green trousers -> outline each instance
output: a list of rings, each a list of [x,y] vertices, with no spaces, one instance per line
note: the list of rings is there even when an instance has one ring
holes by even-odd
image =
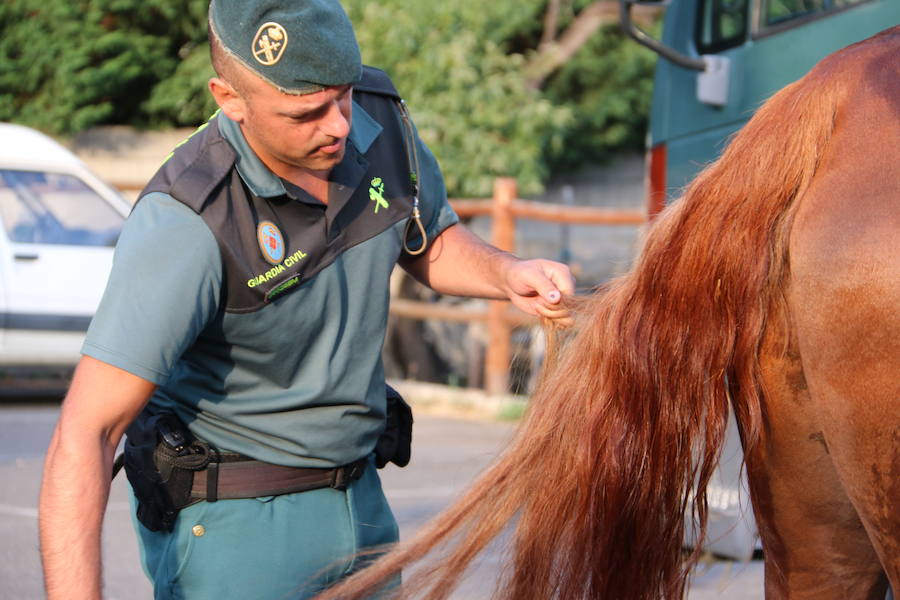
[[[376,469],[371,461],[362,478],[343,491],[327,488],[272,497],[201,502],[183,509],[179,514],[173,532],[151,532],[135,520],[144,569],[154,584],[154,599],[159,600],[295,600],[309,598],[332,583],[360,568],[373,554],[365,551],[397,542],[397,524],[384,496]]]

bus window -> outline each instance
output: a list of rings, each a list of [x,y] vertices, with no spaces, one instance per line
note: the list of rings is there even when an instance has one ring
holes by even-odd
[[[698,15],[697,37],[696,41],[700,54],[712,54],[728,48],[740,45],[745,41],[747,33],[747,26],[748,0],[703,0]]]
[[[763,0],[760,15],[760,29],[764,31],[765,29],[781,25],[787,22],[812,17],[817,17],[829,12],[835,11],[864,1],[866,0]]]

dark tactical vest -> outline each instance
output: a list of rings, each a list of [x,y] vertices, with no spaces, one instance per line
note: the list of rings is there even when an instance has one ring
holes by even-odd
[[[258,198],[246,186],[235,167],[237,153],[219,132],[217,116],[175,150],[174,154],[159,170],[141,193],[164,192],[186,205],[201,216],[214,235],[220,250],[224,273],[222,305],[227,312],[244,313],[258,310],[277,297],[294,290],[330,264],[345,250],[370,239],[410,216],[412,209],[410,167],[405,144],[407,131],[397,108],[400,98],[388,76],[380,70],[365,66],[361,82],[354,86],[353,99],[384,129],[364,154],[359,153],[348,138],[344,161],[332,171],[332,179],[343,186],[343,194],[330,184],[328,213],[334,215],[327,223],[324,207],[301,202],[286,195],[272,198]],[[283,240],[281,258],[275,262],[264,254],[263,244],[270,243],[275,247],[270,227],[259,228],[267,223],[275,224]]]

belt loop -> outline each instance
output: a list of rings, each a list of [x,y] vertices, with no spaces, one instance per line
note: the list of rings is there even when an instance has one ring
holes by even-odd
[[[332,478],[331,487],[340,490],[346,490],[350,483],[361,478],[364,470],[367,464],[368,458],[364,457],[348,465],[336,468],[332,472]]]
[[[218,494],[217,489],[218,485],[219,463],[215,461],[210,461],[207,466],[207,488],[206,501],[211,502],[216,502],[218,499]]]
[[[339,467],[332,470],[332,479],[330,487],[339,490],[345,490],[347,486],[346,475],[344,467]]]

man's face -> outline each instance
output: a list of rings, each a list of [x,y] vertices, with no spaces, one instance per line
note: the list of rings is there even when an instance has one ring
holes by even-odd
[[[255,78],[242,87],[242,110],[232,118],[239,122],[247,141],[263,162],[278,175],[287,178],[298,169],[325,175],[343,159],[352,119],[352,87],[348,85],[329,88],[308,95],[291,95],[282,93],[261,79]]]

